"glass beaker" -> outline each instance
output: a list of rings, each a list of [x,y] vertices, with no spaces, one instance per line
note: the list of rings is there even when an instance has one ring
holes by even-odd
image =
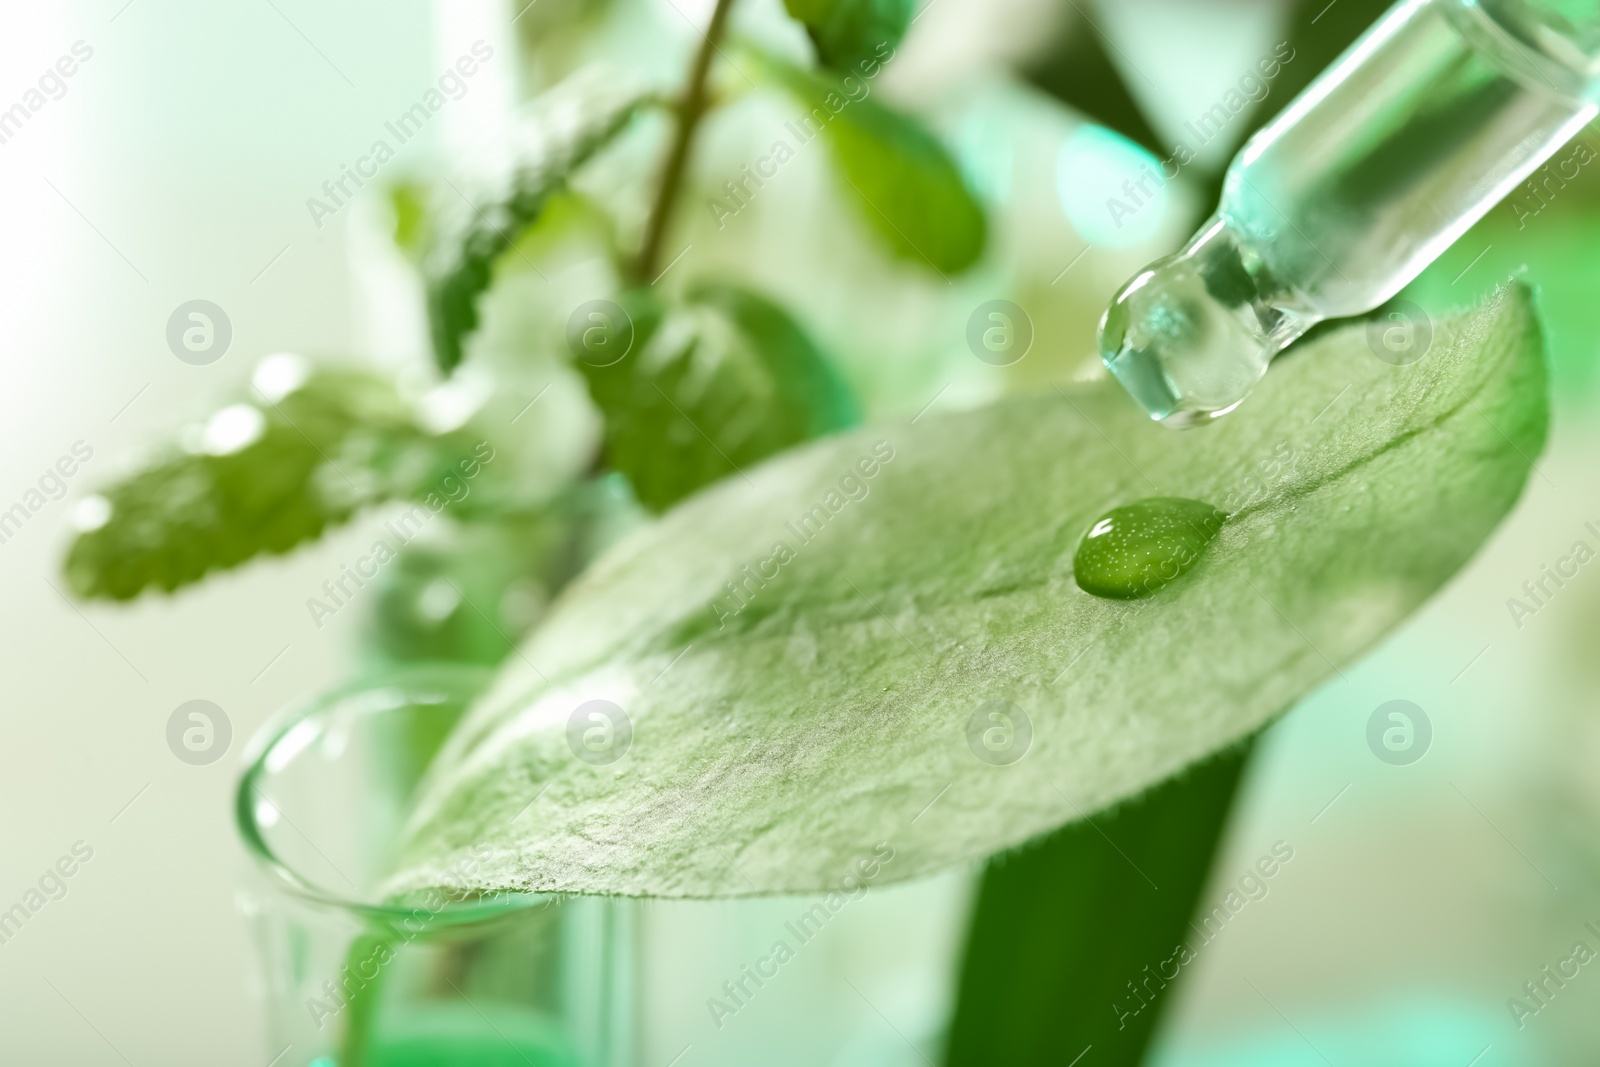
[[[254,861],[250,885],[239,895],[263,961],[271,1067],[739,1067],[755,1061],[769,1066],[913,1067],[939,1058],[972,881],[968,869],[897,885],[856,884],[825,895],[703,900],[663,900],[522,894],[476,899],[420,898],[398,907],[377,897],[397,838],[429,760],[491,673],[462,666],[419,666],[348,684],[292,710],[260,730],[235,799],[238,828]],[[888,843],[877,856],[888,882],[894,849]]]
[[[407,669],[342,687],[290,712],[261,730],[235,797],[238,828],[256,864],[253,878],[240,897],[263,961],[272,1067],[418,1067],[453,1064],[565,1067],[621,1067],[632,1062],[629,1013],[633,991],[627,905],[602,898],[564,898],[526,894],[454,900],[437,893],[395,906],[375,896],[413,793],[434,751],[488,679],[488,672],[467,667],[437,666]]]

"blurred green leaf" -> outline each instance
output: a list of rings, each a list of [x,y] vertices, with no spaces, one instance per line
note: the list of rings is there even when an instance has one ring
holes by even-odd
[[[1600,389],[1600,333],[1595,330],[1595,294],[1600,291],[1600,204],[1600,165],[1592,161],[1580,172],[1576,181],[1555,193],[1536,184],[1548,201],[1520,187],[1419,275],[1402,294],[1431,312],[1486,294],[1499,279],[1514,274],[1536,289],[1549,340],[1553,397],[1574,410],[1589,408]],[[1567,159],[1576,143],[1558,154],[1558,160]]]
[[[1191,925],[1251,746],[1246,745],[1219,755],[1098,817],[1079,821],[989,862],[981,883],[958,982],[957,1003],[949,1034],[945,1067],[1059,1067],[1091,1045],[1096,1067],[1139,1067],[1162,1010],[1173,996],[1158,969],[1176,955],[1177,944],[1195,942]]]
[[[796,443],[853,425],[860,418],[852,392],[800,326],[779,306],[747,289],[721,283],[699,283],[682,304],[666,305],[649,290],[636,290],[625,297],[635,332],[631,347],[616,363],[604,363],[611,355],[576,362],[604,416],[607,462],[628,477],[641,503],[658,512],[701,487],[736,472]]]
[[[446,499],[440,487],[460,463],[473,463],[475,439],[465,432],[434,437],[422,429],[387,379],[347,368],[310,370],[294,356],[269,359],[287,375],[307,375],[283,395],[269,396],[256,388],[248,401],[231,405],[214,414],[204,427],[194,427],[173,453],[101,492],[103,524],[79,534],[69,549],[64,568],[70,588],[84,598],[132,599],[148,586],[170,591],[196,581],[213,569],[227,569],[260,554],[281,554],[343,522],[365,506],[393,498]]]
[[[621,13],[623,19],[637,16],[637,11],[613,0],[518,0],[510,20],[520,54],[517,71],[523,94],[533,95],[580,70],[597,55],[614,51],[615,39],[607,35],[607,22]]]
[[[396,888],[454,884],[450,864],[487,842],[497,856],[473,874],[473,887],[672,896],[828,891],[883,844],[894,850],[881,881],[911,878],[1011,847],[1141,792],[1261,728],[1400,623],[1469,561],[1519,498],[1547,432],[1548,404],[1540,328],[1527,290],[1511,285],[1483,309],[1437,321],[1426,358],[1400,368],[1375,358],[1364,324],[1352,324],[1280,359],[1244,406],[1205,430],[1178,434],[1153,425],[1111,381],[834,437],[787,454],[694,497],[596,562],[551,612],[440,753],[416,811]],[[1226,505],[1230,517],[1192,570],[1148,601],[1101,600],[1076,587],[1071,560],[1082,535],[1108,508],[1156,494]],[[570,712],[591,697],[615,701],[635,724],[630,749],[602,773],[576,756],[565,735]],[[1010,745],[998,767],[983,739],[994,700],[1012,703]]]
[[[432,542],[408,544],[385,575],[376,606],[367,623],[366,652],[375,672],[409,663],[445,661],[494,665],[505,659],[528,629],[541,618],[550,601],[596,554],[644,517],[619,477],[612,476],[578,484],[536,511],[454,526]]]
[[[552,195],[563,189],[570,175],[616,137],[648,98],[641,92],[620,88],[596,72],[584,72],[535,100],[528,115],[518,122],[503,152],[508,161],[503,174],[487,182],[483,190],[470,194],[447,180],[439,192],[441,210],[423,262],[431,330],[437,364],[447,374],[461,362],[465,340],[479,324],[478,300],[492,283],[495,261],[514,246],[522,232],[539,219]]]
[[[1107,41],[1095,22],[1079,7],[1074,18],[1065,20],[1053,44],[1023,68],[1022,74],[1029,82],[1086,117],[1136,142],[1162,159],[1168,154],[1168,148],[1150,125],[1144,111],[1129,90],[1121,72],[1106,50]]]
[[[784,0],[787,13],[804,24],[822,64],[841,72],[866,74],[863,64],[876,65],[889,59],[908,28],[915,8],[915,0]]]
[[[446,661],[494,665],[501,662],[548,603],[553,591],[545,572],[561,550],[567,531],[559,516],[549,514],[500,523],[476,523],[452,529],[445,538],[406,546],[386,572],[376,605],[367,622],[366,648],[378,671],[388,665]]]
[[[427,195],[425,187],[418,183],[401,181],[387,187],[393,223],[392,237],[397,247],[414,261],[420,261],[423,251],[427,221]]]
[[[1324,0],[1296,0],[1286,39],[1295,52],[1292,62],[1284,64],[1263,106],[1258,112],[1258,121],[1246,124],[1238,139],[1239,145],[1258,126],[1283,109],[1352,44],[1393,6],[1392,0],[1339,0],[1335,4]]]
[[[522,271],[561,271],[591,258],[597,253],[615,252],[618,247],[617,222],[613,215],[594,199],[568,186],[550,195],[536,222],[524,228],[510,250],[501,257],[496,268],[496,282]]]
[[[982,253],[986,232],[985,215],[953,159],[938,139],[915,119],[866,96],[870,83],[856,78],[853,94],[839,77],[825,71],[806,71],[773,56],[758,53],[763,70],[807,110],[794,124],[812,138],[818,129],[830,144],[835,164],[873,232],[898,256],[928,265],[940,273],[960,272],[973,264]]]
[[[1200,217],[1209,217],[1220,199],[1226,166],[1249,137],[1278,114],[1393,5],[1391,0],[1297,0],[1285,39],[1293,48],[1291,61],[1283,63],[1268,95],[1226,128],[1231,139],[1220,169],[1207,176],[1201,190]],[[1402,162],[1429,158],[1425,152],[1414,150]]]

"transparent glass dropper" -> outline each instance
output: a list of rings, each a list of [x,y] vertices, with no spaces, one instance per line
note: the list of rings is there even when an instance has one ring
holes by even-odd
[[[1402,0],[1241,150],[1228,168],[1218,209],[1179,253],[1152,263],[1130,280],[1112,300],[1100,322],[1100,349],[1106,365],[1151,417],[1172,426],[1192,426],[1225,414],[1245,399],[1276,354],[1322,319],[1363,313],[1383,304],[1597,115],[1600,96],[1600,0]]]

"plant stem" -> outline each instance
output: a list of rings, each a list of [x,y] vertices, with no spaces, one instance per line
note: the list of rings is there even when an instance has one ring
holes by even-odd
[[[678,123],[675,137],[668,155],[641,249],[632,271],[634,283],[649,283],[656,277],[667,227],[681,189],[696,130],[707,108],[708,93],[707,80],[712,59],[724,30],[734,0],[717,0],[701,45],[694,58],[681,100],[677,103]]]
[[[1003,1063],[1011,1067],[1059,1067],[1091,1045],[1095,1067],[1135,1067],[1143,1063],[1162,1011],[1173,995],[1162,991],[1213,935],[1192,922],[1232,808],[1237,785],[1254,744],[1253,739],[1161,784],[1094,821],[1082,819],[989,864],[975,902],[944,1062],[949,1067]]]

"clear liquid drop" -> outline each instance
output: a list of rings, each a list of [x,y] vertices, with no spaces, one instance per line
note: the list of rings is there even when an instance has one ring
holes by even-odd
[[[1173,497],[1150,497],[1110,510],[1098,519],[1080,541],[1073,560],[1074,576],[1079,587],[1091,595],[1112,599],[1134,599],[1153,596],[1192,567],[1222,527],[1227,515],[1203,501]]]

